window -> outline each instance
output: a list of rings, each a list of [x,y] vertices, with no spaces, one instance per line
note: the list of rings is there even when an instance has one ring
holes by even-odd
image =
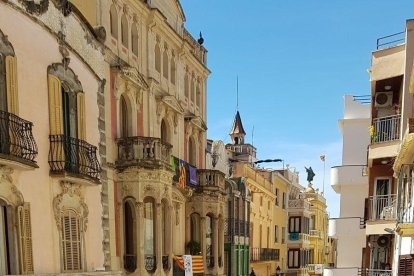
[[[196,147],[194,138],[190,137],[188,141],[188,161],[191,165],[196,166]]]
[[[175,85],[176,81],[175,79],[176,77],[176,67],[174,57],[174,55],[172,55],[171,60],[170,78],[171,83]]]
[[[300,266],[300,250],[298,249],[289,249],[288,254],[288,268],[299,268]]]
[[[82,261],[81,263],[82,256],[81,247],[82,249],[81,238],[81,229],[79,216],[74,210],[68,209],[63,214],[61,218],[62,220],[62,228],[61,237],[63,256],[63,272],[74,272],[82,270]]]
[[[131,28],[131,37],[132,51],[134,55],[138,56],[138,47],[139,43],[138,28],[136,23],[133,23],[132,27]]]
[[[279,206],[279,190],[277,187],[275,190],[275,197],[276,195],[275,201],[275,205],[278,206]]]
[[[315,229],[316,225],[316,217],[315,215],[311,215],[310,222],[310,230],[315,230],[316,228]]]
[[[126,15],[124,14],[121,19],[121,40],[124,47],[128,48],[128,36],[129,32],[128,27],[128,21]]]
[[[278,225],[275,225],[274,228],[274,242],[277,243],[279,242],[279,232]]]
[[[289,233],[300,233],[301,227],[301,217],[290,217],[289,220]]]
[[[144,252],[145,256],[151,255],[150,256],[156,255],[155,254],[154,244],[155,242],[154,227],[155,223],[154,202],[155,201],[151,198],[146,198],[144,202]]]
[[[167,125],[164,119],[162,119],[161,122],[161,141],[165,143],[169,143],[169,133]]]
[[[200,217],[197,213],[193,213],[190,217],[190,227],[191,241],[194,241],[200,243]]]
[[[284,227],[282,227],[282,244],[285,244],[286,240],[286,228]]]
[[[190,97],[189,96],[189,84],[188,73],[186,73],[184,79],[184,93],[186,98]]]
[[[167,50],[165,47],[163,54],[163,74],[164,78],[168,79],[169,65],[169,60]]]
[[[110,27],[111,35],[115,38],[117,39],[118,37],[118,17],[116,8],[114,4],[112,4],[110,10]]]
[[[124,95],[121,95],[120,100],[120,129],[121,137],[125,138],[129,136],[129,130],[130,122],[128,108],[127,103],[125,99]]]
[[[161,52],[159,44],[157,43],[155,46],[154,52],[155,58],[155,70],[160,73],[161,73]]]
[[[282,208],[285,209],[286,209],[286,194],[287,193],[283,192],[282,197]]]
[[[199,107],[200,107],[201,99],[200,85],[201,84],[197,83],[196,90],[196,106]]]
[[[133,202],[127,200],[124,204],[124,259],[126,260],[128,258],[135,258],[136,256],[136,231],[135,226],[136,222],[135,213]],[[132,272],[136,270],[134,269],[131,271],[130,267],[125,267],[128,263],[129,262],[125,261],[124,264],[125,269],[127,269],[127,271]]]
[[[190,86],[191,95],[190,96],[191,101],[194,102],[195,91],[194,76],[194,74],[191,79]]]
[[[260,206],[263,206],[263,196],[260,196]]]

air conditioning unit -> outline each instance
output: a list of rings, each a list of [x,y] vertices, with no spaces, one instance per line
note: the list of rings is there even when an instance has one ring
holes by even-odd
[[[380,236],[377,240],[377,243],[379,247],[388,247],[389,243],[390,242],[388,237],[384,235]]]
[[[392,105],[393,99],[393,92],[391,91],[387,91],[389,92],[377,92],[375,96],[375,107],[388,107]]]

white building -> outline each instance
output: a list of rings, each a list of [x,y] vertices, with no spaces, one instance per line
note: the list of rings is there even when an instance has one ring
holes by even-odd
[[[348,95],[344,97],[345,104],[344,111],[344,118],[338,122],[343,139],[342,165],[331,168],[331,185],[335,192],[340,194],[340,217],[331,219],[329,226],[330,231],[329,235],[338,239],[336,267],[325,271],[326,275],[345,275],[347,276],[358,275],[358,268],[361,267],[362,255],[362,250],[365,246],[366,241],[364,219],[364,211],[365,199],[368,195],[368,178],[366,172],[366,151],[369,143],[370,109],[369,98]]]

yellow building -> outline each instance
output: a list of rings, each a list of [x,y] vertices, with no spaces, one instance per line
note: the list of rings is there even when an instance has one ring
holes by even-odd
[[[331,250],[329,245],[328,247],[328,238],[327,234],[328,224],[328,215],[326,209],[327,208],[326,201],[322,194],[312,188],[311,183],[304,191],[306,201],[310,204],[309,236],[310,240],[310,257],[308,267],[308,271],[310,275],[314,275],[318,271],[318,267],[315,266],[319,264],[319,269],[321,269],[328,266],[328,260],[327,256]]]

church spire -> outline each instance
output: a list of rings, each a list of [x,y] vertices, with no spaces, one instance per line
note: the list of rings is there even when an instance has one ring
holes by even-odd
[[[233,144],[244,144],[244,137],[246,134],[246,132],[244,130],[239,112],[240,111],[237,111],[234,120],[233,125],[231,129],[230,134],[232,141]]]

